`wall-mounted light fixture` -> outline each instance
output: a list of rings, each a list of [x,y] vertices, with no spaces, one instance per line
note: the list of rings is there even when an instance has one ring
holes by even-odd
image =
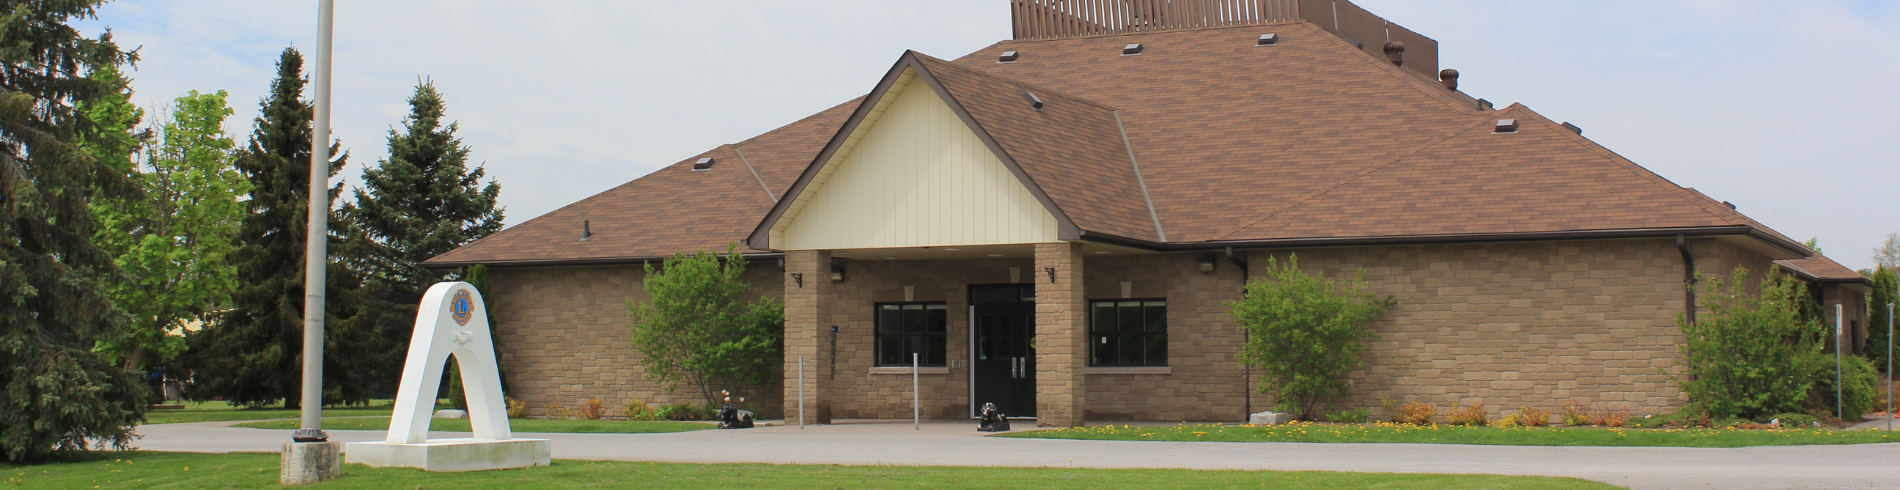
[[[830,280],[834,282],[842,282],[845,278],[845,268],[840,264],[838,265],[832,265],[830,273]]]
[[[1216,267],[1216,262],[1214,257],[1210,255],[1199,257],[1198,262],[1198,271],[1205,273],[1210,273],[1214,271]]]
[[[1045,270],[1052,284],[1056,282],[1056,267],[1045,267]]]
[[[797,287],[802,288],[803,286],[803,273],[791,273],[791,275],[797,285]]]

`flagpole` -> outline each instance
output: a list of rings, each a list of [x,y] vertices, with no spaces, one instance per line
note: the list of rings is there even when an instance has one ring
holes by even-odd
[[[315,115],[311,151],[306,244],[303,359],[300,428],[293,437],[294,442],[327,442],[327,435],[321,429],[322,380],[326,269],[326,259],[330,147],[331,66],[334,0],[319,0],[319,29],[313,78],[315,95]]]

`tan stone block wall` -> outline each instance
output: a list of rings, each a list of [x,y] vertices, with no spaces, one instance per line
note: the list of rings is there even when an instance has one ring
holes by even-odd
[[[1676,372],[1677,347],[1681,334],[1674,322],[1683,309],[1682,258],[1673,240],[1643,239],[1453,245],[1327,248],[1253,253],[1251,261],[1258,274],[1270,255],[1281,259],[1296,252],[1302,269],[1335,280],[1349,280],[1362,269],[1369,292],[1396,297],[1399,305],[1372,326],[1381,338],[1368,346],[1368,368],[1354,374],[1351,394],[1331,402],[1341,408],[1370,408],[1376,418],[1386,417],[1381,400],[1429,402],[1447,410],[1456,405],[1483,404],[1494,415],[1526,405],[1553,411],[1575,401],[1597,409],[1649,414],[1671,411],[1686,401],[1668,373]],[[1697,268],[1742,266],[1766,271],[1767,258],[1742,248],[1706,240],[1696,240]],[[1270,396],[1259,396],[1256,407],[1272,400]]]
[[[1035,332],[1036,366],[1036,385],[1039,426],[1069,427],[1084,425],[1087,402],[1084,370],[1088,364],[1087,319],[1085,304],[1085,272],[1086,262],[1080,243],[1057,242],[1035,244],[1036,271],[1049,271],[1046,280],[1034,280],[1036,295]]]
[[[698,396],[686,390],[668,394],[665,387],[647,379],[639,356],[632,351],[628,301],[646,301],[642,283],[645,274],[641,265],[617,266],[498,268],[492,270],[495,307],[490,316],[496,322],[497,344],[508,381],[508,396],[527,402],[533,415],[544,416],[550,402],[574,411],[590,398],[598,397],[607,403],[609,416],[618,416],[629,398],[638,398],[651,405],[698,404]],[[783,297],[778,281],[781,274],[774,260],[750,263],[744,277],[753,287],[748,302],[762,295]],[[781,404],[777,386],[754,393],[742,393],[763,418],[776,418]]]
[[[1142,299],[1165,298],[1168,304],[1169,374],[1102,374],[1102,368],[1087,376],[1089,420],[1213,421],[1244,421],[1247,387],[1244,367],[1234,359],[1244,340],[1241,330],[1234,324],[1225,303],[1241,298],[1241,270],[1222,256],[1216,258],[1214,272],[1199,272],[1198,261],[1212,254],[1180,253],[1150,255],[1096,255],[1088,257],[1086,294],[1088,301],[1122,299],[1121,282],[1129,282],[1129,297]]]

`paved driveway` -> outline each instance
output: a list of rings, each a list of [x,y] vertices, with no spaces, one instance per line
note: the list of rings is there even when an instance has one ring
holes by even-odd
[[[1413,444],[1353,444],[1079,441],[982,437],[974,431],[974,422],[927,422],[917,431],[906,421],[844,421],[836,425],[656,434],[520,434],[516,436],[552,439],[555,459],[691,462],[776,463],[1131,468],[1169,468],[1535,475],[1577,477],[1644,489],[1900,488],[1900,444],[1743,448],[1731,449],[1484,446]],[[143,425],[138,446],[145,450],[199,452],[276,452],[289,437],[290,431],[226,427],[231,422]],[[383,431],[331,431],[332,441],[381,441]],[[432,438],[469,437],[466,433],[437,433]]]

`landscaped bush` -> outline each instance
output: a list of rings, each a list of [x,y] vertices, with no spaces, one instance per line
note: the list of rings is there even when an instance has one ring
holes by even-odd
[[[1876,404],[1885,404],[1884,398],[1876,402],[1876,376],[1870,363],[1861,357],[1849,355],[1840,359],[1839,373],[1842,389],[1839,395],[1841,402],[1840,418],[1849,421],[1858,421],[1863,414],[1875,411]],[[1836,415],[1836,360],[1833,354],[1817,353],[1808,357],[1813,385],[1809,392],[1807,405],[1810,411]]]
[[[575,418],[574,413],[568,409],[551,402],[544,406],[545,419],[571,419]]]
[[[658,419],[655,414],[644,401],[636,398],[631,398],[622,410],[623,416],[630,420],[640,421],[645,420],[654,420]]]
[[[578,418],[588,420],[599,420],[605,415],[605,405],[602,399],[596,397],[588,399],[576,413]]]
[[[686,405],[676,405],[662,406],[654,411],[656,419],[680,421],[693,421],[712,420],[717,412],[717,406],[708,404],[704,406]]]
[[[1573,401],[1566,405],[1561,417],[1565,424],[1569,426],[1587,426],[1592,424],[1593,420],[1583,404]]]
[[[1705,302],[1711,312],[1692,323],[1677,321],[1687,340],[1678,346],[1686,362],[1679,382],[1695,408],[1717,419],[1743,418],[1761,420],[1772,414],[1800,410],[1816,382],[1811,360],[1820,350],[1827,330],[1803,310],[1814,304],[1804,285],[1782,274],[1768,274],[1760,283],[1758,295],[1744,289],[1747,271],[1738,267],[1730,280],[1706,279]]]
[[[529,409],[528,405],[522,401],[508,396],[505,400],[507,410],[507,416],[512,419],[523,418],[527,416]]]
[[[1528,427],[1540,427],[1548,424],[1550,416],[1550,412],[1528,406],[1520,407],[1519,416],[1521,425]]]
[[[1596,414],[1591,418],[1594,425],[1605,427],[1624,427],[1628,417],[1626,413],[1610,411],[1607,410]]]
[[[1423,402],[1411,402],[1395,408],[1393,402],[1386,400],[1384,404],[1387,411],[1391,413],[1390,419],[1393,423],[1416,425],[1433,425],[1433,420],[1437,415],[1437,407]]]
[[[1337,423],[1359,424],[1367,422],[1369,418],[1369,411],[1362,408],[1361,409],[1341,410],[1333,410],[1328,412],[1327,419],[1332,422]]]
[[[1481,403],[1471,405],[1457,408],[1447,414],[1447,421],[1449,425],[1468,426],[1484,426],[1488,424],[1488,417]]]
[[[1368,342],[1378,336],[1366,326],[1396,304],[1390,295],[1382,299],[1364,290],[1359,276],[1339,284],[1300,272],[1295,255],[1282,264],[1269,257],[1264,274],[1246,284],[1246,296],[1240,301],[1227,303],[1232,317],[1250,334],[1238,360],[1261,371],[1260,392],[1275,394],[1279,410],[1297,414],[1300,420],[1314,420],[1321,397],[1345,393],[1352,383],[1345,375],[1366,365],[1361,356]]]
[[[1521,414],[1511,413],[1489,423],[1493,427],[1503,428],[1518,427],[1523,426],[1523,423]]]

